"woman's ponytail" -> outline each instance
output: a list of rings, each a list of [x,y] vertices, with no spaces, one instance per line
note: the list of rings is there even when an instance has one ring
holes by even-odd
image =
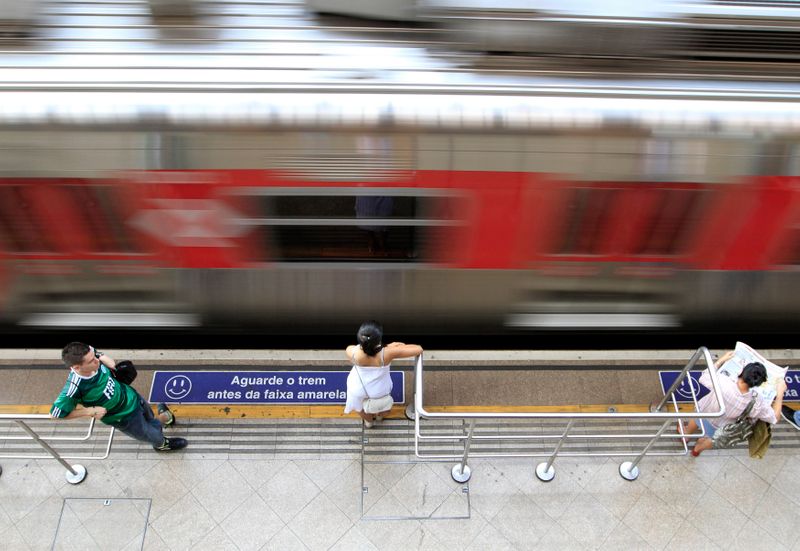
[[[382,349],[382,339],[383,333],[381,325],[378,322],[370,320],[362,324],[357,334],[357,341],[366,355],[370,356],[374,356]]]

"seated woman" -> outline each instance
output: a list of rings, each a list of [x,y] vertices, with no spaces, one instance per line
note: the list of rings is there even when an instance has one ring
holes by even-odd
[[[771,405],[765,402],[762,396],[751,389],[759,386],[767,380],[766,368],[759,361],[746,364],[736,381],[724,375],[718,379],[725,407],[725,414],[720,418],[700,419],[707,436],[699,439],[691,452],[696,458],[703,451],[713,447],[713,436],[717,429],[736,420],[754,398],[755,401],[748,417],[753,420],[763,420],[768,423],[775,424],[780,416],[783,398],[787,385],[783,379],[777,385],[777,396]],[[711,391],[698,402],[700,412],[711,412],[719,409],[715,394]],[[718,369],[735,355],[731,350],[718,359],[713,368]],[[706,369],[698,381],[708,388],[712,388],[710,375]],[[686,428],[686,434],[691,434],[699,428],[696,420],[690,420]]]
[[[358,345],[351,345],[346,348],[346,356],[354,364],[347,379],[347,398],[344,412],[358,411],[367,428],[372,428],[374,421],[381,421],[384,415],[390,411],[391,405],[386,411],[370,414],[363,411],[363,401],[368,398],[376,399],[391,394],[392,384],[390,373],[390,364],[394,359],[413,357],[422,353],[422,346],[395,342],[384,347],[382,343],[383,331],[381,325],[375,321],[367,321],[361,325],[357,334]]]

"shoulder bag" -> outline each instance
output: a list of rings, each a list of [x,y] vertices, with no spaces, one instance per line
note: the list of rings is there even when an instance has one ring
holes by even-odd
[[[755,403],[755,395],[753,394],[749,403],[738,417],[733,421],[717,429],[712,439],[713,443],[713,448],[718,449],[730,448],[738,444],[749,440],[753,433],[753,424],[748,417]]]

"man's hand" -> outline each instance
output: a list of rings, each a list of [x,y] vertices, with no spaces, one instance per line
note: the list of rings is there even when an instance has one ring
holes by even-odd
[[[783,397],[787,389],[787,384],[784,378],[781,378],[779,382],[776,385],[776,396]]]
[[[93,406],[87,409],[91,410],[91,417],[98,420],[102,419],[107,413],[107,409],[101,406]]]

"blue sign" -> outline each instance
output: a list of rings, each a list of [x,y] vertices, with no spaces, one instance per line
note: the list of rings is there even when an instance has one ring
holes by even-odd
[[[692,389],[693,389],[698,400],[711,391],[698,382],[702,371],[700,370],[692,370],[675,391],[675,399],[679,402],[692,402]],[[785,378],[787,385],[787,390],[784,396],[784,401],[796,401],[800,400],[800,371],[790,370],[786,372]],[[664,393],[669,389],[679,375],[680,371],[658,371],[662,389]]]
[[[165,402],[191,404],[211,403],[230,404],[344,404],[346,400],[346,381],[349,371],[302,371],[298,372],[282,371],[155,371],[151,386],[150,403]],[[395,403],[405,403],[404,381],[403,372],[390,372],[393,384],[392,397]]]

